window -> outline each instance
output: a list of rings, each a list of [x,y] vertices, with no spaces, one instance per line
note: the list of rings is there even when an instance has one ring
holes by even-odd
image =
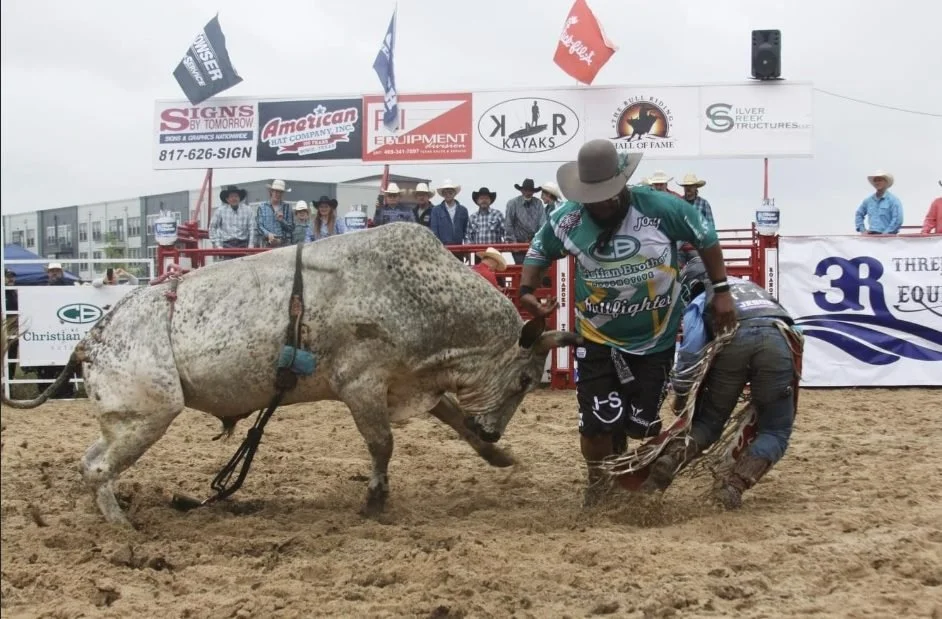
[[[27,248],[35,246],[36,238],[36,231],[31,229],[27,228],[26,233],[26,246]]]
[[[93,221],[92,224],[92,240],[96,242],[101,242],[102,238],[101,225],[101,221]]]
[[[100,263],[96,263],[92,266],[95,273],[99,273],[103,271],[106,266]],[[103,257],[103,253],[100,251],[93,251],[93,260],[101,260]]]
[[[88,271],[89,265],[87,262],[88,256],[88,252],[79,252],[79,270],[83,272]]]
[[[123,219],[111,219],[108,223],[108,232],[109,236],[113,242],[124,242],[124,223]]]
[[[56,236],[56,230],[55,226],[46,226],[46,243],[49,245],[55,245],[57,241]]]
[[[59,225],[57,230],[58,234],[58,241],[59,245],[71,245],[72,241],[72,226],[68,224],[64,225]]]
[[[154,223],[161,215],[159,214],[155,214],[153,215],[148,215],[146,219],[147,230],[147,234],[152,236],[154,233],[153,229]],[[169,212],[175,219],[178,225],[182,219],[181,213],[175,211]]]
[[[157,249],[156,246],[149,246],[147,249],[147,258],[151,260],[156,260],[157,253]]]
[[[127,221],[128,237],[138,237],[141,235],[141,231],[140,216],[136,217],[129,217]]]
[[[88,223],[79,223],[79,241],[84,242],[88,240]]]
[[[19,230],[11,232],[11,243],[23,246],[24,244],[24,238],[25,236],[24,231]]]

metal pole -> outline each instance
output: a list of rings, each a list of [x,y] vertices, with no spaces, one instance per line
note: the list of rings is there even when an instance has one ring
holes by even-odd
[[[769,158],[764,158],[764,182],[763,199],[767,201],[769,198]]]

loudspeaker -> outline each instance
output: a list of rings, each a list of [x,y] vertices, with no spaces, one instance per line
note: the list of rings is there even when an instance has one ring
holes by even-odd
[[[751,73],[753,78],[763,80],[781,78],[781,30],[752,30],[752,56]]]

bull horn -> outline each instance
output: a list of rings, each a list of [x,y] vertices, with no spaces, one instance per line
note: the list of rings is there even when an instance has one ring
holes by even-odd
[[[545,318],[541,317],[536,317],[526,322],[522,328],[518,342],[519,346],[525,349],[530,349],[540,338],[545,329]]]
[[[534,353],[538,355],[543,355],[555,348],[573,346],[578,346],[584,344],[584,339],[578,334],[566,331],[551,330],[543,333],[540,337],[539,341],[534,348]]]

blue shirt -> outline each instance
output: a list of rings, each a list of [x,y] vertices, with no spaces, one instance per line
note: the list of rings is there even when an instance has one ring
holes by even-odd
[[[869,229],[870,232],[884,234],[897,234],[903,222],[903,211],[901,203],[896,196],[887,191],[882,197],[878,197],[875,193],[865,199],[857,209],[855,219],[855,226],[858,233]],[[868,220],[868,228],[864,224],[865,215]]]
[[[682,342],[678,348],[679,352],[684,353],[697,354],[708,342],[708,338],[703,318],[706,294],[702,293],[690,302],[684,310],[682,319],[683,337]]]

